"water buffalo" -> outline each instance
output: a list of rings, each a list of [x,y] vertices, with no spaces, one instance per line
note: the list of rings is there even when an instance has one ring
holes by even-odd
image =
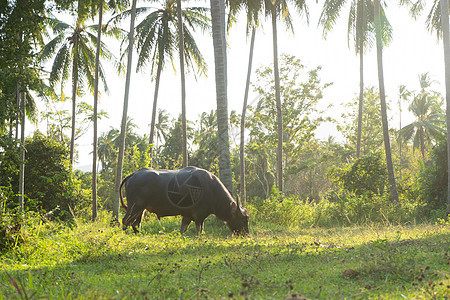
[[[182,219],[180,231],[182,235],[187,229],[191,221],[195,222],[198,234],[203,231],[204,220],[211,214],[215,215],[226,223],[233,233],[240,234],[245,234],[249,232],[248,226],[249,218],[247,210],[241,207],[239,201],[235,202],[229,192],[218,178],[210,172],[196,167],[189,167],[179,170],[153,170],[145,168],[137,171],[126,177],[120,185],[120,197],[122,205],[127,211],[122,221],[124,229],[128,226],[132,226],[134,232],[138,234],[143,213],[145,209],[159,217],[181,215]],[[122,187],[125,183],[127,205],[123,202]]]

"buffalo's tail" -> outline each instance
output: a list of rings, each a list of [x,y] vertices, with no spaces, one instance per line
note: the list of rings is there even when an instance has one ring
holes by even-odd
[[[133,173],[129,175],[124,179],[123,180],[120,185],[119,190],[120,199],[122,207],[126,210],[127,208],[127,206],[124,202],[122,192],[122,187],[126,182],[126,181],[134,175],[134,173]]]

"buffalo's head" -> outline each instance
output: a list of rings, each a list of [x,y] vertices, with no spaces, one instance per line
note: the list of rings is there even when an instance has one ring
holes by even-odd
[[[233,233],[240,235],[245,235],[249,233],[249,216],[248,212],[245,208],[241,207],[239,201],[238,203],[232,202],[231,218],[227,221],[227,224]]]

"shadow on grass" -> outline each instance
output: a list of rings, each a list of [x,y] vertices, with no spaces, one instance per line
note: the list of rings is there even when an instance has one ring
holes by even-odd
[[[144,234],[136,235],[135,241],[118,251],[102,252],[102,245],[91,246],[92,251],[80,256],[71,262],[53,267],[29,268],[25,270],[8,270],[13,280],[9,278],[5,271],[0,272],[1,295],[6,299],[25,298],[24,293],[41,298],[82,298],[155,299],[225,298],[282,299],[294,292],[315,299],[367,298],[385,296],[396,298],[401,296],[412,297],[419,295],[436,298],[449,296],[449,264],[450,232],[437,233],[415,239],[376,238],[358,245],[353,245],[344,240],[339,243],[331,242],[325,236],[318,239],[309,235],[273,235],[241,237],[232,237],[226,227],[209,217],[205,227],[207,233],[197,237],[193,225],[186,236],[181,237],[177,230],[179,222],[175,219],[163,223],[164,232],[152,225],[143,225]]]

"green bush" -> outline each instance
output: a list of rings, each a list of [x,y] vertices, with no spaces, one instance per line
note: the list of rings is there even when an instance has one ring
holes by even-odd
[[[423,213],[425,205],[420,199],[413,200],[400,194],[399,204],[391,202],[389,192],[382,195],[367,193],[360,195],[344,190],[330,192],[317,203],[302,200],[294,196],[285,196],[273,187],[270,197],[264,200],[260,198],[255,198],[246,206],[252,219],[256,222],[279,226],[286,228],[311,227],[311,226],[328,227],[359,225],[378,223],[388,224],[411,223],[421,222],[429,220]]]
[[[69,152],[66,146],[51,139],[38,132],[37,131],[31,139],[27,139],[26,144],[25,187],[25,193],[29,199],[35,201],[27,201],[26,205],[29,210],[45,210],[46,212],[53,211],[55,215],[61,218],[65,218],[70,217],[70,211],[81,209],[89,204],[89,195],[81,189],[80,181],[76,180],[71,170]]]
[[[0,212],[0,253],[5,252],[11,249],[20,244],[23,240],[21,233],[23,218],[22,214],[21,214],[16,211],[12,211],[8,213],[4,212]]]
[[[353,192],[357,195],[362,195],[367,194],[371,195],[382,194],[385,190],[387,179],[387,169],[381,152],[374,152],[356,160],[354,163],[345,168],[332,168],[330,171],[330,177],[335,183],[346,191]]]
[[[311,226],[314,221],[314,206],[308,204],[293,196],[285,197],[280,191],[275,188],[272,188],[270,197],[264,200],[258,197],[255,198],[251,203],[251,208],[249,211],[250,215],[259,222],[264,222],[289,228],[290,227],[294,227]]]
[[[419,196],[426,205],[426,211],[423,213],[432,213],[432,211],[440,210],[445,213],[447,197],[447,152],[446,141],[442,141],[434,147],[430,154],[430,159],[426,162],[424,164],[417,178],[417,188]]]

